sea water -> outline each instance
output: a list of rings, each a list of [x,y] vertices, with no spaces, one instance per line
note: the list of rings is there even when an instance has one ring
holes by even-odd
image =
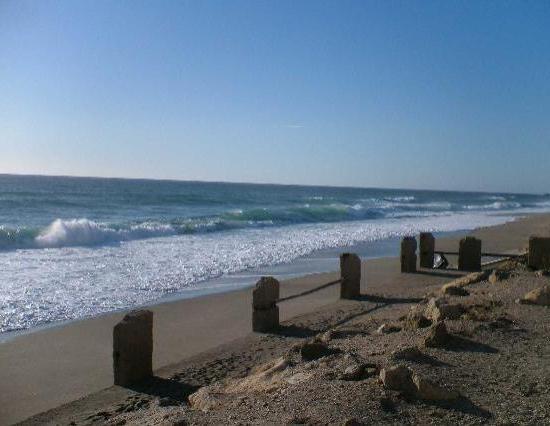
[[[300,186],[62,177],[0,175],[0,332],[4,333],[146,304],[169,296],[188,297],[249,285],[255,273],[266,271],[281,275],[290,270],[306,273],[324,270],[332,263],[314,261],[328,250],[356,246],[369,247],[368,256],[395,254],[398,246],[384,243],[418,231],[450,232],[503,223],[522,213],[550,211],[550,197],[541,195],[507,194]]]

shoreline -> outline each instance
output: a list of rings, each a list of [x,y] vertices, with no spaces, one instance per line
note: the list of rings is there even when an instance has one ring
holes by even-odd
[[[385,239],[358,243],[354,245],[320,249],[308,255],[297,258],[288,263],[269,265],[228,274],[198,282],[199,288],[192,289],[183,289],[149,302],[131,307],[117,309],[77,318],[51,322],[24,329],[8,331],[0,334],[0,345],[22,336],[26,336],[45,331],[53,328],[64,327],[77,322],[91,320],[112,314],[123,313],[138,309],[143,309],[162,304],[223,294],[252,288],[261,276],[273,276],[282,282],[297,279],[311,275],[316,275],[329,273],[338,269],[338,257],[340,253],[347,251],[357,253],[363,261],[397,256],[399,251],[399,242],[402,237],[392,237]],[[432,232],[436,238],[449,238],[465,235],[476,228],[451,231]],[[518,215],[502,214],[506,217],[513,217],[513,219],[496,226],[522,219],[531,215]],[[322,266],[315,268],[311,265],[318,260]],[[376,254],[370,254],[373,249]],[[308,264],[305,267],[299,264]],[[206,288],[200,288],[202,284]]]
[[[76,321],[59,327],[53,327],[16,337],[1,344],[0,365],[11,367],[0,370],[0,419],[9,423],[23,420],[28,417],[109,387],[112,383],[111,361],[112,351],[112,327],[122,318],[124,311]],[[250,335],[250,287],[244,289],[198,297],[149,305],[155,314],[154,334],[155,338],[154,369],[163,368],[233,341]],[[403,285],[423,291],[428,287],[449,281],[449,274],[399,274],[397,258],[381,258],[363,261],[362,292],[398,294]],[[474,230],[471,234],[482,238],[485,250],[498,251],[523,250],[530,234],[548,232],[550,221],[550,214],[537,214],[500,225]],[[330,288],[309,296],[305,301],[297,300],[288,303],[281,311],[281,321],[311,312],[338,301],[337,288]],[[327,272],[286,280],[281,283],[281,292],[283,296],[311,288],[326,280],[337,278],[339,272]],[[446,250],[457,244],[457,237],[437,239],[438,250]]]

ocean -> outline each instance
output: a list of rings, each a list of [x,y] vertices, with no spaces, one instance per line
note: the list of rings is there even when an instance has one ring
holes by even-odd
[[[550,195],[429,191],[173,181],[62,177],[0,175],[0,333],[13,332],[142,305],[167,298],[189,297],[247,286],[261,273],[273,273],[281,277],[333,269],[338,251],[361,246],[361,255],[368,257],[397,254],[397,238],[423,230],[444,233],[500,224],[526,213],[550,211]]]

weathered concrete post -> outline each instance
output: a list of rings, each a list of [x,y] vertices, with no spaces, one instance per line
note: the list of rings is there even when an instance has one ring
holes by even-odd
[[[129,313],[124,317],[122,321],[115,325],[113,332],[113,360],[114,384],[124,386],[132,385],[152,376],[153,330],[153,312],[146,310],[137,310]]]
[[[419,237],[420,267],[433,269],[434,259],[435,243],[435,239],[432,233],[426,232],[422,232]]]
[[[276,330],[279,326],[279,309],[276,303],[279,298],[280,288],[279,282],[274,277],[261,277],[253,291],[252,304],[253,304],[252,327],[253,331],[258,332],[267,332]]]
[[[474,237],[466,237],[461,239],[459,244],[459,248],[458,269],[465,271],[481,271],[481,251],[482,241]]]
[[[531,236],[529,240],[528,264],[531,268],[538,269],[550,269],[550,237],[541,237]]]
[[[401,264],[401,273],[409,273],[416,272],[416,265],[417,257],[416,252],[417,246],[417,242],[415,238],[410,236],[408,237],[404,237],[401,242],[401,254],[400,258]]]
[[[340,264],[341,278],[342,280],[340,290],[340,297],[343,299],[354,299],[360,297],[361,273],[361,260],[355,253],[343,253],[340,257]]]

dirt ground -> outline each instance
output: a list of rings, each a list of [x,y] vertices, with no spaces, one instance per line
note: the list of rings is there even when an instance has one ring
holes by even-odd
[[[372,294],[357,301],[342,301],[284,323],[277,334],[255,334],[187,361],[185,365],[161,370],[152,381],[130,390],[116,387],[28,420],[27,424],[251,424],[550,424],[550,307],[517,303],[528,291],[550,284],[550,277],[528,270],[522,263],[505,265],[506,271],[494,284],[486,280],[463,287],[468,295],[440,296],[440,286],[413,288],[399,297],[393,294]],[[426,398],[405,388],[391,389],[381,379],[380,370],[403,365],[414,375],[452,396],[442,399]],[[427,344],[427,336],[433,335],[437,317],[419,327],[412,312],[422,312],[423,318],[434,304],[433,297],[451,308],[441,319],[449,333],[440,345]]]

